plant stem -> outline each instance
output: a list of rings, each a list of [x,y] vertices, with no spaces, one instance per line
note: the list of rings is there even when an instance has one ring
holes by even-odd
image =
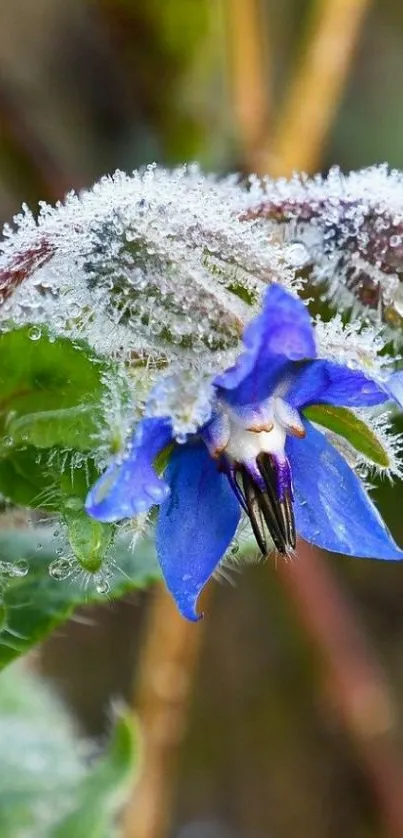
[[[274,176],[289,176],[295,171],[311,173],[318,167],[324,145],[335,116],[345,84],[360,31],[370,0],[315,0],[304,49],[297,70],[288,90],[274,138],[266,137],[265,152],[260,169],[261,174],[269,172]]]
[[[175,786],[180,745],[186,730],[189,703],[202,635],[201,624],[191,624],[180,616],[171,598],[161,584],[155,589],[145,629],[145,637],[139,669],[134,709],[140,718],[143,737],[143,768],[139,783],[135,789],[126,812],[124,837],[129,838],[160,838],[168,833],[171,807]]]
[[[270,102],[269,75],[269,65],[267,59],[267,46],[262,24],[262,9],[260,0],[224,0],[224,7],[226,14],[226,26],[229,67],[229,80],[233,102],[234,120],[243,162],[249,171],[260,171],[264,162],[260,159],[265,145],[264,139],[268,129]]]
[[[329,681],[328,696],[354,743],[378,801],[378,806],[384,823],[393,838],[400,838],[403,834],[403,767],[399,748],[395,745],[398,712],[384,673],[370,648],[360,624],[345,594],[337,584],[323,554],[315,548],[300,541],[295,562],[279,562],[278,570],[285,587],[298,611],[300,621],[318,649],[325,664]]]

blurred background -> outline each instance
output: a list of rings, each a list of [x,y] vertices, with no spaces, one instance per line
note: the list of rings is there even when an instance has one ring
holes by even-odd
[[[343,833],[351,838],[403,835],[403,569],[398,566],[319,555],[302,547],[295,567],[249,566],[234,577],[234,585],[213,583],[206,597],[206,619],[196,627],[182,622],[161,591],[146,593],[81,613],[45,644],[34,663],[55,685],[73,711],[84,734],[99,738],[108,727],[112,700],[121,696],[138,708],[144,723],[143,773],[125,828],[125,838],[337,838]],[[294,169],[325,171],[335,162],[347,170],[385,161],[403,169],[403,4],[397,0],[132,0],[16,0],[0,3],[0,217],[6,222],[25,200],[35,212],[39,200],[55,201],[70,189],[82,189],[116,168],[127,170],[155,161],[168,165],[197,159],[206,170],[288,174]],[[397,539],[403,544],[402,489],[383,486],[377,496],[383,512]]]

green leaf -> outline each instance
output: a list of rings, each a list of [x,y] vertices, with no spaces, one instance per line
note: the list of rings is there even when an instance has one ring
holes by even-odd
[[[30,443],[44,448],[59,444],[83,450],[90,448],[93,434],[99,419],[97,412],[100,399],[104,391],[103,374],[108,367],[85,347],[62,338],[54,339],[42,330],[39,339],[33,340],[33,333],[38,334],[37,327],[27,327],[0,335],[0,427],[9,444]]]
[[[74,811],[65,816],[51,832],[51,838],[101,838],[110,838],[115,817],[125,800],[133,780],[134,770],[137,760],[137,739],[130,716],[121,716],[116,725],[111,743],[107,754],[98,764],[81,785],[77,795],[78,799]]]
[[[84,499],[91,483],[96,479],[98,472],[93,461],[89,458],[77,459],[73,454],[69,454],[57,448],[51,449],[38,449],[33,446],[25,446],[21,448],[9,449],[7,457],[0,458],[0,493],[8,500],[17,505],[61,512],[70,498]]]
[[[18,667],[13,666],[0,676],[0,835],[4,838],[18,838],[28,833],[33,838],[48,838],[48,828],[61,814],[69,811],[75,790],[85,779],[87,771],[73,732],[73,726],[62,705],[36,677]]]
[[[350,409],[328,405],[312,405],[303,411],[306,418],[325,427],[331,431],[343,437],[360,453],[376,465],[386,468],[390,465],[388,454],[377,437],[362,419],[358,418]]]
[[[3,838],[18,838],[28,834],[33,838],[107,838],[113,836],[117,811],[125,800],[133,780],[137,761],[137,730],[128,714],[121,715],[117,720],[111,741],[104,755],[88,768],[88,746],[78,740],[71,720],[62,704],[39,678],[17,666],[12,666],[0,676],[0,833]]]
[[[0,459],[0,493],[16,505],[38,508],[59,514],[66,527],[70,548],[82,569],[90,573],[95,573],[100,570],[116,534],[116,526],[112,524],[103,524],[92,519],[84,512],[84,502],[89,486],[96,478],[98,473],[94,463],[90,458],[79,458],[58,449],[36,449],[31,445],[24,448],[11,450],[8,458]]]
[[[15,445],[19,445],[28,443],[39,448],[49,448],[53,446],[61,446],[85,452],[91,450],[102,418],[99,408],[95,405],[79,405],[75,407],[41,411],[20,416],[12,414],[7,421],[5,429],[6,439]]]
[[[0,633],[0,669],[21,655],[26,653],[61,623],[69,618],[78,606],[106,601],[105,593],[98,592],[94,583],[84,586],[88,576],[73,572],[68,576],[69,562],[63,557],[68,551],[60,538],[56,538],[47,528],[22,531],[0,531],[0,561],[9,566],[8,582],[2,596],[3,613],[3,623]],[[135,589],[147,587],[161,577],[152,542],[142,540],[134,550],[129,549],[127,541],[120,538],[111,550],[108,598],[118,598]],[[65,573],[60,573],[60,578],[52,578],[48,567],[56,562],[64,564]],[[18,575],[18,563],[27,559],[29,570],[25,576]]]

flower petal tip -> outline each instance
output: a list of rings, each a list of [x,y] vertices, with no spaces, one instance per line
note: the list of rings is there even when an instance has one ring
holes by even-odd
[[[198,596],[193,593],[188,594],[181,591],[170,591],[173,597],[180,613],[182,617],[191,622],[196,623],[200,621],[204,616],[204,612],[198,613],[197,608]]]

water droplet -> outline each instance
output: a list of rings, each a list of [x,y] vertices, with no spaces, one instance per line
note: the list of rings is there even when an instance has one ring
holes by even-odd
[[[73,568],[72,562],[67,559],[58,559],[53,561],[49,567],[49,573],[52,578],[56,580],[61,581],[67,579],[71,575]]]
[[[41,328],[38,326],[34,326],[30,328],[28,332],[28,336],[30,340],[35,341],[39,340],[41,338],[42,332]]]
[[[311,256],[306,246],[301,242],[295,242],[287,247],[287,258],[292,267],[297,268],[302,268],[309,264],[311,260]]]
[[[110,584],[107,578],[104,578],[100,579],[96,586],[96,591],[98,594],[105,595],[109,593],[110,591]]]
[[[29,562],[25,559],[21,559],[15,563],[10,571],[13,576],[18,577],[23,577],[27,575],[29,570]]]

